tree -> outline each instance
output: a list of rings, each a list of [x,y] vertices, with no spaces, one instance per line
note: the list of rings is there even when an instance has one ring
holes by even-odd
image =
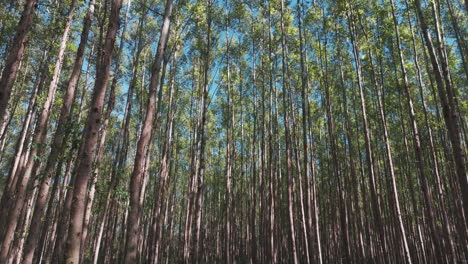
[[[155,97],[157,88],[160,81],[161,67],[165,52],[167,42],[169,35],[170,20],[173,7],[173,0],[167,0],[164,15],[163,25],[161,26],[160,37],[151,75],[149,90],[147,107],[145,119],[142,128],[140,138],[138,142],[133,171],[132,173],[130,185],[130,210],[128,218],[126,245],[126,252],[125,259],[126,263],[133,263],[137,261],[137,256],[138,252],[137,248],[138,230],[141,204],[140,203],[140,195],[142,181],[142,177],[144,173],[144,166],[147,156],[151,154],[148,151],[150,139],[153,133],[152,126],[156,115],[158,115],[156,107]]]
[[[28,34],[31,29],[33,20],[34,13],[37,7],[37,0],[28,0],[25,4],[20,20],[18,24],[12,47],[8,56],[5,62],[0,81],[0,124],[3,124],[11,92],[14,82],[16,79],[17,72],[25,51]]]
[[[114,45],[116,38],[116,33],[119,27],[119,15],[122,4],[122,0],[113,0],[109,20],[109,24],[103,48],[101,62],[96,71],[97,76],[89,111],[83,136],[82,151],[80,151],[73,188],[73,202],[70,213],[69,229],[67,238],[66,263],[80,263],[80,251],[82,231],[86,192],[88,181],[91,173],[98,140],[104,101],[107,87],[107,82],[110,77],[110,69],[112,61]]]

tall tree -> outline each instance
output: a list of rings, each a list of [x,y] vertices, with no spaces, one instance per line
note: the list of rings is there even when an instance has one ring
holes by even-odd
[[[103,108],[107,87],[107,83],[110,77],[110,72],[113,56],[114,45],[116,38],[116,33],[119,27],[119,15],[122,4],[122,0],[113,0],[109,18],[109,23],[104,44],[102,48],[102,53],[101,62],[97,68],[96,75],[97,77],[93,92],[92,99],[83,135],[82,151],[80,151],[73,188],[73,202],[70,213],[69,229],[67,238],[66,263],[80,263],[80,249],[82,237],[82,231],[85,208],[85,200],[87,193],[87,185],[91,173],[98,140]]]
[[[41,220],[46,203],[50,183],[58,157],[63,151],[64,145],[65,127],[69,121],[69,116],[72,103],[75,96],[75,92],[81,71],[88,35],[92,20],[94,11],[95,0],[89,2],[88,12],[85,18],[79,46],[77,52],[72,72],[69,79],[66,92],[64,96],[61,110],[56,131],[52,142],[53,146],[50,153],[44,170],[45,174],[44,180],[40,183],[40,188],[38,192],[38,196],[31,221],[31,225],[29,229],[28,237],[25,243],[24,256],[23,263],[32,263],[34,253],[39,237],[39,231],[41,227]]]
[[[164,14],[163,23],[160,32],[160,37],[154,62],[150,80],[147,107],[145,118],[141,130],[141,134],[138,142],[134,165],[130,183],[130,209],[128,217],[126,245],[126,252],[125,259],[126,263],[135,263],[137,260],[138,252],[137,245],[138,233],[140,222],[140,194],[145,160],[149,154],[148,151],[151,136],[154,132],[152,127],[155,116],[156,100],[156,92],[160,81],[162,61],[163,61],[167,42],[169,37],[169,31],[171,15],[173,7],[173,0],[167,0]]]
[[[20,20],[19,20],[12,46],[1,75],[0,84],[0,124],[3,124],[5,117],[9,100],[10,98],[12,88],[16,79],[17,72],[25,51],[27,39],[32,26],[34,14],[37,7],[38,0],[28,0],[25,4]]]
[[[9,215],[6,230],[3,237],[0,255],[0,261],[5,261],[8,254],[10,245],[13,238],[13,234],[16,228],[18,222],[18,218],[24,205],[27,200],[27,186],[33,184],[30,180],[32,174],[36,173],[39,165],[36,159],[42,155],[39,151],[40,146],[46,142],[47,131],[47,127],[51,113],[53,103],[55,99],[55,93],[57,89],[60,74],[62,69],[65,50],[67,42],[69,37],[70,29],[74,16],[76,1],[73,0],[70,6],[65,24],[58,51],[51,81],[48,89],[47,94],[34,130],[34,135],[33,144],[28,154],[28,158],[24,165],[19,172],[17,185],[16,186],[16,199]]]

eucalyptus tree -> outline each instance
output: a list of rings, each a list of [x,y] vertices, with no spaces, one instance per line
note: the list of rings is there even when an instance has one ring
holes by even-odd
[[[466,77],[465,2],[438,0],[327,1],[155,0],[26,1],[6,1],[0,8],[0,48],[1,88],[9,98],[1,97],[0,154],[0,214],[1,262],[14,263],[296,263],[392,263],[463,262],[468,256],[466,225]]]

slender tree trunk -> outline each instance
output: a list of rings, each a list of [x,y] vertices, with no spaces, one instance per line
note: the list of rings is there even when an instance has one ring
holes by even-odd
[[[94,11],[94,6],[95,0],[92,0],[89,5],[88,12],[85,18],[81,38],[71,76],[68,82],[66,93],[64,97],[59,119],[57,128],[52,141],[52,149],[48,159],[44,170],[46,175],[40,186],[38,197],[35,206],[34,213],[32,219],[24,252],[23,263],[32,263],[34,253],[39,237],[39,230],[42,223],[41,219],[46,202],[50,184],[50,181],[59,155],[63,152],[64,144],[64,128],[69,119],[69,115],[72,102],[75,96],[75,91],[79,78],[83,61],[84,53],[87,42],[89,29],[90,27]],[[71,6],[75,6],[75,1],[73,1]]]
[[[349,263],[351,261],[350,256],[349,244],[348,225],[347,212],[345,202],[345,195],[342,189],[341,177],[339,168],[341,167],[338,158],[338,153],[337,144],[336,140],[338,136],[336,132],[336,128],[334,118],[332,107],[332,102],[329,84],[328,79],[328,62],[326,48],[325,49],[324,58],[320,58],[322,62],[325,60],[325,70],[322,84],[325,86],[325,105],[327,118],[328,130],[330,142],[330,150],[332,158],[333,166],[333,170],[335,175],[338,195],[339,197],[339,208],[340,226],[342,246],[342,258],[345,263]],[[327,43],[325,39],[325,48]]]
[[[92,98],[83,136],[82,151],[79,156],[75,178],[73,194],[73,202],[70,213],[69,230],[69,234],[67,238],[66,263],[72,263],[76,264],[80,263],[80,247],[81,243],[83,222],[87,184],[92,170],[92,166],[97,146],[97,142],[101,125],[101,119],[106,90],[107,90],[107,82],[110,77],[110,70],[112,62],[112,57],[117,30],[119,26],[119,17],[120,9],[122,4],[121,0],[113,0],[112,7],[109,19],[109,24],[100,64],[97,69],[96,76],[97,76]]]
[[[257,197],[256,193],[257,181],[256,173],[263,173],[265,165],[265,161],[264,157],[265,153],[265,136],[266,132],[265,117],[264,85],[262,91],[262,101],[261,105],[262,113],[262,118],[261,143],[261,147],[259,151],[261,151],[260,158],[261,160],[260,171],[257,167],[257,154],[256,150],[257,142],[257,126],[258,112],[257,105],[258,101],[257,97],[256,76],[256,56],[255,39],[252,33],[251,45],[252,47],[252,80],[253,84],[252,87],[254,95],[253,107],[254,111],[254,118],[251,146],[252,144],[251,163],[251,174],[252,176],[250,181],[251,187],[250,191],[251,199],[249,205],[249,217],[250,215],[249,224],[248,244],[249,250],[249,263],[253,264],[257,262],[256,220],[256,215]],[[252,22],[251,31],[253,34],[254,29]]]
[[[173,146],[173,127],[175,110],[174,109],[174,104],[175,74],[177,65],[175,63],[177,52],[173,56],[173,64],[171,68],[170,86],[169,93],[169,107],[165,131],[165,141],[163,146],[162,159],[159,171],[160,178],[159,191],[156,197],[155,213],[153,221],[155,222],[152,224],[157,226],[153,229],[155,238],[151,250],[154,251],[154,256],[153,263],[159,263],[161,256],[162,235],[164,226],[161,222],[161,213],[165,208],[167,211],[167,206],[164,208],[164,202],[169,200],[170,193],[168,193],[168,186],[170,179],[167,178],[170,176],[170,159]]]
[[[385,148],[390,176],[391,188],[391,196],[390,200],[392,204],[391,206],[393,210],[395,210],[397,221],[397,227],[400,234],[400,238],[402,242],[404,251],[404,256],[407,263],[412,263],[411,257],[407,240],[406,232],[402,218],[400,204],[394,166],[391,145],[388,133],[386,117],[384,109],[384,103],[382,95],[382,91],[380,89],[376,79],[373,61],[372,50],[369,53],[369,59],[371,64],[372,78],[373,83],[375,88],[377,92],[377,99],[380,116],[381,121],[384,134]],[[397,21],[394,12],[393,0],[391,1],[392,9],[392,14],[395,24]],[[385,78],[382,75],[381,78]],[[398,28],[396,31],[398,32]]]
[[[385,236],[382,220],[382,216],[380,206],[378,201],[375,178],[374,165],[374,161],[368,122],[366,101],[365,100],[364,90],[361,70],[360,53],[357,42],[353,18],[348,13],[348,21],[351,34],[351,38],[356,68],[361,106],[362,116],[364,127],[365,144],[367,167],[369,175],[369,186],[371,194],[371,205],[373,212],[373,216],[380,240],[380,252],[384,262],[387,263],[387,256],[385,256],[386,249]]]
[[[25,5],[13,39],[13,44],[8,56],[5,61],[0,81],[0,124],[4,123],[7,108],[10,96],[18,70],[20,64],[24,53],[29,32],[31,29],[35,10],[37,7],[38,0],[28,0]]]
[[[433,71],[437,86],[439,95],[441,101],[444,119],[446,125],[448,129],[449,138],[452,146],[452,151],[455,161],[457,175],[460,188],[465,219],[468,214],[468,181],[465,166],[464,152],[461,144],[458,120],[459,116],[455,105],[453,101],[454,93],[452,85],[450,81],[447,81],[448,73],[448,68],[446,58],[439,58],[436,53],[426,21],[421,5],[420,0],[415,0],[414,4],[422,31],[425,43],[429,53],[430,61],[432,65]],[[445,78],[445,84],[443,75]]]
[[[96,191],[96,185],[99,174],[100,163],[104,152],[104,146],[106,139],[111,114],[114,108],[116,98],[115,97],[117,83],[121,74],[120,66],[123,47],[126,41],[125,37],[127,26],[128,16],[131,5],[131,0],[127,1],[126,13],[122,30],[120,34],[120,41],[119,48],[115,55],[115,75],[112,80],[109,95],[107,106],[104,116],[104,121],[99,133],[101,133],[94,163],[95,163],[95,168],[92,174],[92,182],[91,180],[89,195],[86,203],[86,207],[83,222],[81,249],[81,255],[83,256],[87,247],[87,242],[88,228],[90,220],[92,207]]]
[[[125,262],[130,264],[136,262],[138,253],[137,248],[139,222],[141,206],[139,200],[141,188],[141,180],[144,172],[143,169],[149,147],[151,135],[153,130],[152,126],[155,114],[155,95],[160,79],[161,65],[164,57],[165,49],[169,33],[170,20],[173,4],[173,0],[167,0],[166,4],[163,24],[161,28],[161,32],[151,78],[146,115],[142,129],[140,138],[138,142],[134,166],[131,178],[130,189],[130,209],[128,217],[127,230]]]
[[[27,84],[26,81],[26,77],[28,76],[30,68],[30,64],[26,61],[26,67],[24,71],[22,80],[19,85],[21,86],[16,90],[16,93],[14,99],[14,103],[9,111],[7,111],[5,119],[3,123],[1,123],[0,130],[0,153],[6,154],[4,152],[7,145],[7,141],[9,142],[7,134],[7,131],[14,117],[15,113],[18,108],[19,103],[24,93],[24,89]],[[0,155],[0,163],[2,160],[5,155]],[[43,64],[45,61],[40,62]]]
[[[190,180],[188,188],[185,223],[184,234],[184,262],[187,264],[190,260],[190,253],[192,229],[192,226],[195,189],[195,184],[197,176],[198,156],[196,153],[198,152],[198,129],[200,124],[200,120],[197,115],[194,122],[192,120],[191,143],[191,147],[190,151],[191,155],[190,174]],[[194,94],[198,88],[200,82],[195,78],[196,68],[199,60],[195,60],[193,70],[194,86],[192,90],[191,101],[191,117],[194,113],[198,114],[199,110],[198,111],[199,106],[195,100]],[[201,68],[201,63],[199,64],[200,68]]]
[[[73,1],[70,7],[67,18],[64,31],[61,40],[55,64],[54,71],[45,102],[44,103],[41,113],[35,128],[34,141],[33,145],[30,151],[28,160],[24,168],[20,171],[19,180],[17,184],[16,200],[8,219],[8,225],[5,232],[0,253],[0,262],[4,262],[8,253],[10,245],[12,241],[18,218],[24,204],[26,196],[25,194],[31,175],[37,171],[39,164],[35,161],[37,156],[41,156],[38,152],[40,145],[45,143],[47,132],[47,125],[54,100],[58,82],[63,63],[64,54],[75,9],[75,1]]]
[[[282,59],[282,70],[283,86],[282,85],[283,92],[283,103],[284,111],[283,115],[284,123],[286,147],[286,169],[288,180],[288,208],[289,218],[290,234],[290,238],[292,249],[292,257],[295,264],[299,263],[295,233],[296,233],[295,227],[294,214],[294,197],[295,187],[292,164],[292,160],[290,136],[290,123],[289,125],[290,118],[288,112],[288,108],[286,102],[286,93],[289,96],[288,84],[286,79],[286,75],[288,71],[287,68],[285,29],[284,20],[284,2],[285,1],[281,0],[281,25]]]
[[[37,83],[35,84],[31,93],[25,118],[24,117],[20,134],[16,142],[15,150],[15,154],[12,160],[3,192],[0,204],[0,215],[6,216],[0,219],[0,237],[3,237],[5,227],[7,223],[7,217],[12,201],[18,177],[17,169],[21,167],[20,162],[24,152],[23,150],[28,148],[29,141],[27,138],[28,133],[33,125],[34,121],[34,113],[36,109],[36,97],[42,88],[46,78],[46,71],[44,70],[37,79]],[[45,51],[44,56],[45,58],[46,53]]]
[[[268,246],[262,250],[265,251],[261,260],[265,261],[265,257],[274,264],[278,263],[278,254],[276,232],[275,227],[276,223],[275,210],[276,199],[275,194],[275,184],[277,176],[275,170],[275,152],[274,148],[275,144],[274,129],[274,123],[278,118],[277,111],[273,116],[273,94],[276,89],[273,76],[274,72],[274,65],[273,58],[269,55],[273,54],[272,26],[271,3],[272,2],[268,1],[268,50],[269,78],[269,86],[268,99],[270,108],[269,113],[268,128],[268,175],[267,172],[267,167],[263,165],[261,176],[259,180],[260,190],[260,241],[267,239],[269,240]],[[269,177],[269,184],[267,185],[269,193],[269,204],[267,204],[267,200],[265,197],[265,189],[267,174]],[[263,152],[267,151],[267,146],[263,145]],[[262,227],[267,224],[269,224],[268,229]],[[269,223],[262,223],[268,218]],[[263,108],[262,112],[265,117],[266,113]],[[266,124],[264,124],[264,130],[267,131]],[[263,159],[266,159],[267,154],[265,153]],[[265,213],[265,208],[270,210]],[[262,95],[264,102],[266,97]],[[263,95],[266,92],[262,90]],[[264,123],[267,121],[264,118]],[[261,248],[264,247],[260,244]],[[263,231],[268,230],[268,232]]]
[[[432,196],[427,182],[427,178],[424,169],[424,163],[423,163],[421,143],[419,132],[415,117],[414,107],[408,81],[407,73],[401,48],[399,28],[395,13],[395,8],[392,0],[392,14],[394,22],[396,37],[398,56],[403,79],[403,83],[407,100],[407,104],[413,135],[413,141],[417,163],[417,166],[424,198],[426,205],[426,216],[429,222],[431,232],[432,240],[437,259],[441,263],[443,262],[443,258],[439,243],[437,236],[437,229],[435,223],[432,201]]]
[[[439,202],[441,209],[444,221],[444,228],[447,241],[449,244],[450,249],[453,253],[453,257],[455,257],[455,252],[453,242],[453,237],[451,233],[450,227],[450,223],[448,219],[447,212],[445,205],[445,199],[444,190],[441,181],[439,165],[438,159],[436,155],[436,149],[434,141],[433,132],[430,122],[425,98],[423,88],[425,85],[422,76],[417,53],[416,44],[411,20],[408,14],[408,21],[410,28],[412,40],[412,45],[414,56],[414,62],[416,67],[419,92],[420,97],[422,104],[426,128],[428,133],[429,139],[429,143],[431,151],[430,158],[431,156],[433,174],[437,182],[436,187],[437,189]],[[460,234],[464,234],[461,231]]]
[[[52,249],[52,256],[50,256],[55,263],[63,262],[65,246],[67,240],[68,230],[68,224],[73,196],[73,187],[75,183],[77,166],[76,165],[76,158],[71,158],[70,161],[69,168],[74,167],[69,172],[70,181],[65,181],[62,186],[61,195],[63,202],[59,203],[60,207],[57,211],[57,214],[60,214],[60,218],[57,220],[56,227],[57,226],[55,242]],[[82,114],[84,111],[84,105],[85,95],[88,88],[88,84],[90,68],[89,62],[88,65],[84,80],[79,102],[73,101],[71,109],[78,108],[78,122],[82,122]],[[73,134],[73,139],[71,140],[74,144],[73,150],[70,152],[72,156],[74,155],[81,156],[83,149],[83,145],[78,140],[81,135],[81,131],[75,131]],[[93,45],[88,56],[88,62],[94,53],[94,49],[95,45]],[[104,14],[107,14],[107,2]],[[78,153],[75,153],[76,149]],[[76,145],[80,144],[80,146]]]
[[[366,257],[366,253],[364,249],[364,245],[362,236],[363,222],[361,215],[361,211],[359,203],[358,189],[359,181],[356,173],[355,156],[353,138],[349,117],[348,113],[347,102],[347,98],[346,87],[344,79],[344,74],[340,60],[340,80],[342,87],[344,111],[345,123],[346,134],[346,138],[348,143],[348,150],[350,162],[350,170],[351,182],[353,186],[353,194],[354,202],[357,208],[355,208],[356,214],[357,215],[356,219],[359,223],[356,223],[358,231],[359,245],[360,253],[363,261]],[[341,56],[341,54],[338,55]]]
[[[202,91],[203,95],[202,100],[202,104],[201,121],[198,133],[198,137],[199,141],[197,150],[199,148],[198,156],[197,179],[195,183],[196,192],[195,203],[195,235],[193,245],[194,243],[194,262],[197,263],[200,261],[200,243],[201,225],[203,208],[204,188],[205,165],[206,129],[208,106],[209,72],[211,44],[212,18],[212,10],[213,0],[208,0],[208,9],[206,15],[208,27],[206,38],[206,46],[203,70],[203,87]]]
[[[232,140],[234,121],[234,116],[231,98],[232,91],[231,90],[230,59],[229,48],[230,43],[229,36],[229,26],[230,28],[229,12],[230,11],[226,10],[226,18],[227,16],[225,37],[226,45],[226,54],[227,80],[226,84],[227,110],[227,116],[228,124],[226,130],[226,164],[225,168],[226,182],[226,189],[225,198],[226,202],[225,223],[225,264],[233,264],[232,247],[232,233],[231,235],[232,227],[232,171],[233,167],[232,160],[232,155],[235,151],[233,148]],[[228,0],[226,0],[226,5],[228,5]]]
[[[302,12],[301,8],[303,5],[302,1],[297,5],[298,21],[299,31],[300,53],[301,82],[301,96],[302,118],[302,133],[303,155],[303,165],[304,175],[303,177],[306,183],[307,199],[307,206],[308,212],[307,227],[305,230],[306,235],[305,240],[309,242],[307,250],[310,254],[307,263],[313,263],[314,259],[312,255],[313,250],[312,245],[313,238],[312,233],[313,233],[312,214],[313,209],[311,205],[311,193],[309,181],[310,175],[308,137],[308,126],[309,106],[307,97],[308,91],[308,74],[306,64],[306,57],[304,43],[304,36],[302,25]],[[317,253],[320,264],[321,262],[321,253],[320,242],[317,245]],[[319,237],[316,233],[315,235]]]

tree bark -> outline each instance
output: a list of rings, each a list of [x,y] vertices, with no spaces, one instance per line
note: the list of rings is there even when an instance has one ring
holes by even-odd
[[[360,53],[356,38],[355,27],[352,15],[348,13],[348,22],[350,30],[354,58],[355,60],[359,91],[362,115],[362,119],[364,124],[364,130],[367,168],[369,175],[368,181],[371,194],[371,204],[374,220],[378,233],[380,241],[380,252],[384,262],[387,263],[387,256],[385,256],[386,248],[385,232],[382,223],[382,216],[377,193],[374,166],[374,161],[368,122],[366,101],[364,91],[362,74],[361,70]]]
[[[35,160],[42,155],[38,151],[42,144],[45,144],[47,132],[47,126],[55,97],[57,86],[63,63],[64,54],[75,9],[75,1],[73,1],[70,7],[65,25],[64,31],[62,35],[52,78],[42,110],[35,128],[34,139],[29,155],[28,160],[24,168],[20,171],[19,180],[16,189],[16,200],[8,219],[8,225],[5,232],[0,253],[0,262],[5,262],[14,233],[16,228],[17,220],[24,204],[26,196],[25,195],[26,189],[29,183],[31,175],[37,171],[39,165]]]
[[[101,60],[96,72],[96,81],[85,127],[83,135],[82,151],[79,156],[73,189],[73,201],[70,213],[69,230],[69,234],[67,238],[66,263],[72,263],[76,264],[80,263],[80,249],[82,234],[83,221],[87,184],[91,173],[99,135],[99,130],[101,126],[101,119],[106,90],[107,90],[107,82],[110,77],[110,70],[112,62],[113,52],[116,35],[117,30],[119,26],[119,15],[122,4],[122,0],[113,0],[109,20],[109,24],[105,42],[103,48],[103,52]]]
[[[448,129],[449,138],[451,143],[453,156],[454,156],[458,181],[460,187],[465,218],[466,219],[468,212],[468,177],[466,173],[465,164],[464,152],[461,144],[458,120],[458,113],[453,101],[454,93],[451,82],[444,79],[443,75],[448,76],[448,68],[446,58],[439,58],[436,53],[427,24],[421,5],[420,0],[415,0],[414,4],[427,49],[429,53],[430,61],[432,65],[433,71],[437,86],[439,95],[441,101],[444,119],[446,125]]]
[[[28,35],[31,29],[35,10],[36,10],[38,0],[28,0],[26,3],[16,30],[16,32],[12,43],[14,43],[5,62],[0,81],[0,124],[3,124],[11,92],[17,73],[19,66],[24,54]]]
[[[140,201],[141,182],[144,171],[144,165],[148,151],[151,135],[153,130],[152,126],[155,114],[155,95],[160,79],[161,65],[164,57],[166,44],[168,39],[171,13],[172,13],[173,4],[173,0],[167,0],[164,15],[164,21],[161,30],[157,51],[150,81],[150,87],[148,97],[146,116],[142,128],[140,138],[138,142],[134,165],[130,183],[130,209],[128,217],[127,230],[125,262],[130,264],[136,262],[138,253],[137,247],[139,224],[141,206]]]
[[[75,90],[78,82],[84,55],[85,48],[87,43],[88,35],[94,11],[95,0],[91,0],[89,5],[88,12],[85,18],[79,46],[70,78],[68,82],[66,93],[64,97],[57,128],[52,141],[52,149],[46,164],[45,170],[45,175],[44,179],[41,183],[38,196],[35,205],[34,213],[32,218],[27,240],[23,255],[23,263],[27,264],[32,263],[34,253],[40,234],[39,232],[42,222],[41,220],[45,206],[52,176],[58,157],[63,151],[64,145],[63,143],[65,135],[64,129],[69,120],[70,109],[75,95]],[[74,0],[71,5],[74,6],[76,1]]]

